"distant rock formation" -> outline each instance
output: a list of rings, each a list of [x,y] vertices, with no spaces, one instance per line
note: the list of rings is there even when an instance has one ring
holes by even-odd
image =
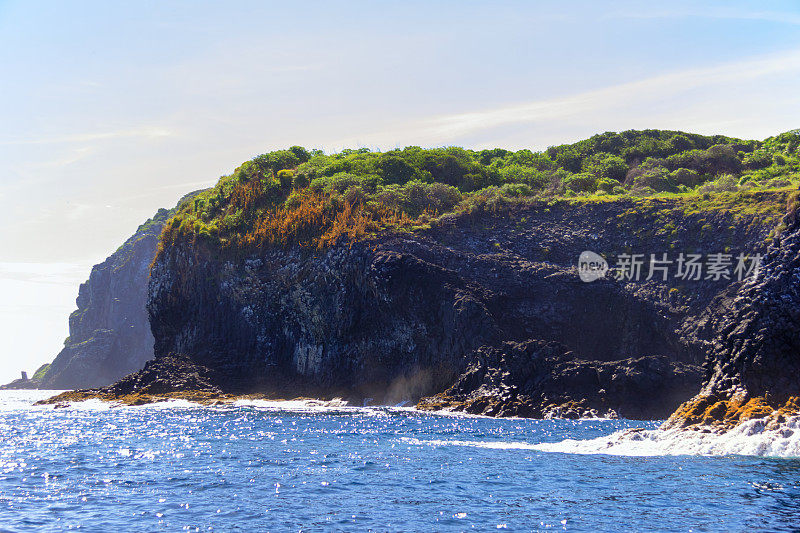
[[[23,390],[36,389],[40,388],[42,378],[49,367],[49,363],[39,367],[32,378],[29,378],[27,372],[21,370],[21,378],[14,380],[6,385],[0,386],[0,390]]]
[[[104,386],[142,368],[145,362],[153,357],[153,339],[146,310],[147,288],[150,265],[154,257],[162,227],[175,210],[160,209],[155,216],[147,221],[114,253],[102,263],[93,267],[89,280],[81,285],[76,302],[78,309],[69,316],[69,335],[62,350],[39,380],[39,389],[68,389]],[[183,197],[182,202],[196,193]]]

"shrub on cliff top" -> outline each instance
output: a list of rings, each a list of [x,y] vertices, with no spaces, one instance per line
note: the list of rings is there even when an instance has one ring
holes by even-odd
[[[619,187],[620,183],[617,180],[608,178],[603,178],[597,181],[598,191],[602,190],[607,193],[611,193],[615,188]]]
[[[597,178],[594,174],[586,173],[582,173],[576,174],[570,176],[563,181],[564,188],[570,189],[576,192],[594,192],[597,188]]]
[[[698,185],[702,182],[702,176],[695,170],[683,168],[679,168],[669,174],[669,178],[677,185],[683,185],[690,188],[696,187]]]
[[[635,179],[632,190],[641,192],[650,189],[659,192],[673,192],[677,190],[676,184],[672,181],[668,172],[663,167],[658,167],[646,171]]]
[[[493,209],[530,198],[586,197],[596,192],[642,196],[692,191],[706,180],[713,180],[702,192],[730,191],[741,183],[752,189],[776,187],[800,178],[797,132],[788,132],[761,142],[660,130],[630,131],[618,133],[607,132],[573,144],[550,147],[545,151],[490,149],[477,151],[454,147],[424,149],[416,145],[383,153],[361,148],[330,154],[297,146],[260,155],[240,165],[231,175],[222,177],[215,187],[182,204],[175,218],[165,226],[162,246],[183,238],[196,238],[216,246],[231,248],[296,243],[330,243],[339,238],[359,238],[388,227],[413,228],[435,216],[459,210]]]
[[[583,170],[594,175],[598,178],[606,178],[615,180],[619,182],[623,181],[629,168],[624,159],[618,156],[603,152],[601,152],[591,156],[583,161]]]
[[[721,176],[715,180],[704,184],[698,189],[698,192],[703,193],[716,192],[735,191],[739,189],[737,179],[731,174]]]

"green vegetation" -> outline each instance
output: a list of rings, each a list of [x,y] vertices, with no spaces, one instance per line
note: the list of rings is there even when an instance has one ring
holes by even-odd
[[[160,208],[154,216],[146,221],[141,225],[137,229],[136,234],[152,233],[153,229],[159,225],[163,223],[169,218],[171,214],[171,210]]]
[[[50,364],[43,364],[36,370],[32,378],[34,380],[42,380],[49,369],[50,368]]]
[[[162,232],[162,247],[183,239],[191,238],[222,249],[253,251],[264,247],[297,243],[322,248],[343,238],[361,239],[383,229],[412,230],[425,226],[443,214],[462,211],[495,210],[506,204],[524,201],[610,201],[622,198],[687,197],[686,206],[708,203],[719,197],[719,205],[742,209],[756,197],[749,193],[795,186],[800,178],[800,129],[757,142],[720,136],[707,136],[664,130],[631,131],[603,133],[577,143],[551,147],[544,151],[471,150],[455,147],[425,149],[415,146],[383,152],[358,149],[329,154],[296,146],[258,156],[238,167],[231,175],[222,177],[216,186],[184,203]]]

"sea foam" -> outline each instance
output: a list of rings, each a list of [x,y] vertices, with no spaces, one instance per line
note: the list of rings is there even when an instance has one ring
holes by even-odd
[[[689,455],[744,455],[774,457],[800,457],[800,415],[790,418],[778,427],[767,429],[765,420],[761,419],[747,421],[723,433],[688,429],[625,430],[616,432],[610,435],[588,440],[567,439],[561,442],[536,444],[533,448],[539,451],[584,454],[602,454],[628,456]]]
[[[767,429],[764,419],[747,421],[724,433],[684,429],[661,430],[627,429],[597,438],[584,440],[569,439],[550,443],[532,443],[516,441],[491,441],[401,438],[400,441],[410,445],[439,447],[444,446],[460,446],[493,449],[524,450],[576,454],[598,454],[626,456],[702,455],[707,456],[738,455],[773,457],[800,457],[800,416],[790,418],[777,428]]]

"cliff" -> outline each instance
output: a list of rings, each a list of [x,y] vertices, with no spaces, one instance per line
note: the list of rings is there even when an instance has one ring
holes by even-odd
[[[150,265],[156,252],[159,237],[165,223],[176,211],[161,208],[153,217],[140,226],[130,238],[102,263],[94,266],[88,280],[80,286],[76,301],[77,309],[69,317],[69,335],[62,350],[37,380],[37,387],[47,389],[73,389],[109,385],[127,374],[141,369],[145,362],[153,357],[153,339],[146,310],[147,288]]]
[[[736,274],[744,263],[765,252],[796,188],[796,134],[792,132],[761,142],[650,130],[601,135],[539,153],[524,151],[407,148],[383,154],[354,149],[330,156],[296,147],[256,157],[180,208],[164,226],[150,276],[147,302],[156,358],[110,387],[71,396],[146,401],[166,396],[221,397],[254,393],[272,397],[341,396],[355,402],[418,402],[421,409],[448,409],[500,416],[563,416],[616,415],[634,418],[663,418],[699,388],[707,358],[743,284]],[[618,273],[587,283],[575,266],[583,251],[600,253]],[[699,259],[703,273],[687,276],[685,259]],[[667,259],[663,272],[649,271],[651,256]],[[641,274],[624,269],[638,256]]]
[[[535,203],[445,217],[428,229],[380,234],[362,242],[344,242],[319,252],[299,246],[277,247],[241,259],[223,258],[203,240],[184,241],[165,248],[152,267],[148,303],[158,360],[188,360],[206,390],[236,394],[266,392],[275,397],[306,395],[347,397],[354,401],[407,402],[448,389],[444,396],[421,407],[447,407],[488,414],[538,416],[604,414],[610,411],[636,418],[662,418],[699,388],[705,338],[694,332],[708,303],[732,284],[727,280],[621,282],[613,279],[582,283],[574,266],[582,250],[598,250],[613,256],[626,250],[730,250],[756,253],[763,246],[773,225],[761,214],[737,214],[731,205],[761,205],[763,209],[783,209],[787,191],[736,194],[705,208],[694,199]],[[481,387],[480,379],[467,387],[461,373],[475,373],[470,365],[510,343],[542,344],[552,345],[545,357],[523,348],[535,376],[518,372],[513,363],[502,370],[494,388]],[[186,365],[172,376],[163,364],[157,381],[129,377],[115,386],[119,392],[165,393],[185,390]],[[458,380],[458,395],[448,388]]]
[[[800,414],[800,223],[796,201],[791,204],[783,222],[785,228],[768,249],[758,276],[748,280],[734,296],[724,298],[716,304],[724,310],[714,313],[713,328],[716,332],[707,364],[707,372],[700,393],[680,407],[665,424],[665,428],[684,427],[726,429],[751,419],[762,418],[771,423],[782,423],[786,416]]]

